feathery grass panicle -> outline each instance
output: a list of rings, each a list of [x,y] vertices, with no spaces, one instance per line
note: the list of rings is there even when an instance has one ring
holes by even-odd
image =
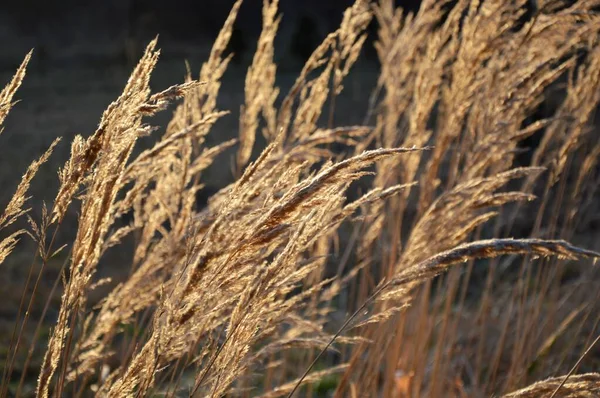
[[[261,114],[266,123],[263,134],[269,140],[275,139],[276,132],[276,111],[274,103],[279,94],[279,89],[275,86],[276,66],[273,60],[274,56],[274,42],[282,17],[277,15],[278,9],[278,0],[263,0],[262,18],[263,16],[262,29],[258,41],[258,45],[252,63],[247,72],[244,89],[245,93],[245,105],[242,106],[240,118],[240,146],[237,153],[237,166],[239,170],[249,161],[255,141],[256,129],[258,128],[259,114]]]
[[[464,244],[445,252],[439,254],[415,266],[406,269],[389,282],[389,286],[398,286],[410,283],[420,283],[447,269],[451,265],[467,261],[474,258],[481,259],[513,254],[538,256],[543,257],[556,256],[562,259],[576,260],[583,258],[600,258],[600,253],[575,247],[567,242],[558,240],[520,239],[489,239],[491,240],[478,241]]]
[[[21,85],[26,73],[26,69],[32,55],[33,51],[32,49],[25,57],[12,79],[0,92],[0,135],[2,132],[2,125],[11,108],[14,104],[12,100],[16,92]]]
[[[39,159],[31,163],[27,171],[23,176],[12,198],[5,208],[4,212],[0,218],[0,229],[2,229],[13,223],[20,216],[27,212],[27,209],[22,209],[27,199],[26,194],[34,177],[41,165],[43,165],[49,158],[60,139],[56,139]]]
[[[587,373],[585,374],[571,376],[565,384],[561,388],[558,397],[570,398],[581,397],[594,397],[600,395],[600,374],[596,373]],[[560,376],[537,382],[520,390],[504,395],[503,398],[529,398],[545,396],[551,396],[556,389],[564,381],[564,376]]]

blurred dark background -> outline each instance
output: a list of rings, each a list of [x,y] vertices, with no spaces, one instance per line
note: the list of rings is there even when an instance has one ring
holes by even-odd
[[[54,64],[94,62],[104,64],[122,61],[130,62],[134,52],[139,52],[142,45],[159,33],[165,57],[188,55],[193,47],[198,51],[208,46],[214,38],[230,10],[234,0],[106,0],[99,1],[83,0],[3,0],[0,9],[0,41],[3,45],[0,68],[11,67],[29,48],[36,47],[36,65],[49,67]],[[284,16],[280,32],[278,58],[296,61],[307,56],[323,37],[338,26],[345,8],[352,4],[353,0],[280,0],[280,9]],[[262,0],[245,0],[241,8],[231,46],[240,62],[251,54],[254,41],[260,33]],[[397,4],[409,10],[416,10],[420,0],[398,0]]]

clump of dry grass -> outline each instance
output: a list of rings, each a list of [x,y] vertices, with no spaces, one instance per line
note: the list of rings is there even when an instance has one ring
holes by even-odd
[[[526,119],[544,99],[544,90],[562,75],[593,62],[596,43],[585,40],[588,33],[598,28],[591,3],[581,2],[547,11],[543,9],[532,19],[523,21],[526,2],[424,2],[417,14],[405,16],[383,0],[375,11],[381,27],[377,46],[382,66],[380,85],[383,92],[376,139],[390,143],[416,139],[433,140],[436,149],[420,165],[426,165],[420,179],[418,206],[413,211],[401,197],[370,209],[373,213],[366,224],[361,251],[367,248],[366,262],[381,264],[380,275],[390,277],[412,264],[464,242],[475,234],[485,233],[484,224],[497,220],[495,227],[487,228],[487,235],[498,237],[512,232],[500,210],[512,201],[532,201],[532,189],[542,169],[511,169],[518,142],[538,131],[543,130],[542,142],[555,139],[572,145],[580,139],[581,124],[591,121],[584,107],[574,112],[582,116],[579,123],[559,113],[554,117],[531,121]],[[471,368],[468,376],[460,375],[462,365],[455,365],[450,354],[458,343],[462,313],[453,313],[453,301],[466,310],[465,299],[473,264],[469,264],[463,279],[459,270],[450,274],[438,301],[431,302],[431,284],[426,285],[416,305],[367,331],[365,336],[375,343],[360,345],[337,393],[343,393],[348,387],[356,395],[373,395],[384,382],[384,395],[391,395],[397,387],[395,381],[398,370],[412,375],[411,395],[438,396],[450,388],[449,383],[469,377],[471,393],[491,393],[516,387],[535,359],[536,349],[524,356],[526,340],[531,350],[540,340],[526,335],[541,328],[533,323],[552,312],[548,295],[558,273],[531,275],[523,262],[520,282],[509,296],[509,308],[520,308],[507,318],[498,340],[497,350],[486,355],[483,347],[493,347],[485,338],[491,321],[487,317],[491,306],[501,308],[506,302],[492,303],[493,275],[497,266],[492,266],[479,313],[468,315],[480,333],[465,337],[479,342],[479,351],[469,354],[462,343],[458,348]],[[549,167],[551,176],[560,172],[568,161],[555,162],[557,153],[544,144],[537,148],[532,165]],[[419,162],[409,165],[386,165],[378,174],[378,184],[405,182],[403,173],[418,170]],[[553,183],[549,178],[532,234],[539,235]],[[577,83],[598,89],[591,75],[572,73],[569,91],[575,96]],[[374,246],[387,231],[389,246],[378,262]],[[513,178],[526,179],[518,192],[498,192]],[[503,386],[495,385],[501,362],[509,363]],[[512,326],[516,328],[517,342],[510,349],[505,338]],[[547,214],[549,231],[556,230],[557,216]],[[578,68],[573,61],[583,50],[587,54]],[[534,293],[524,286],[528,280],[537,279]],[[400,305],[392,301],[381,305],[381,312]],[[559,212],[563,196],[558,194],[553,213]],[[364,297],[368,295],[369,286],[359,285],[358,292]],[[492,366],[483,370],[485,357],[493,357]],[[435,347],[431,358],[423,354],[432,343]],[[512,359],[501,358],[507,350],[514,350]],[[576,157],[573,150],[564,159]],[[560,125],[562,133],[552,133]],[[408,47],[400,51],[401,43]]]
[[[281,21],[277,0],[263,0],[263,26],[245,82],[245,102],[241,110],[236,181],[213,195],[205,208],[197,209],[196,196],[203,188],[203,173],[235,140],[208,148],[206,138],[214,124],[229,113],[217,108],[221,80],[231,57],[225,54],[241,2],[236,1],[195,81],[189,68],[184,82],[152,95],[148,82],[159,56],[155,40],[150,43],[118,99],[107,107],[94,134],[73,139],[70,158],[59,172],[60,187],[51,209],[43,211],[41,221],[30,220],[30,235],[39,243],[35,258],[43,267],[57,250],[54,237],[71,207],[79,206],[77,235],[68,250],[60,309],[41,366],[35,394],[45,397],[52,395],[146,396],[153,394],[203,396],[290,396],[303,387],[308,396],[319,381],[333,376],[337,396],[479,396],[519,390],[506,396],[534,396],[557,391],[558,396],[595,395],[596,374],[571,375],[530,384],[584,363],[582,350],[597,333],[597,296],[585,288],[595,281],[594,267],[583,267],[574,282],[560,280],[575,261],[600,255],[567,243],[591,209],[596,194],[598,146],[591,129],[600,87],[596,72],[600,52],[596,38],[600,30],[595,1],[557,2],[527,13],[528,1],[425,1],[416,14],[406,14],[389,0],[374,3],[358,0],[344,13],[340,28],[326,37],[310,56],[289,92],[278,103],[274,41]],[[366,40],[366,29],[374,17],[379,27],[376,48],[382,71],[363,126],[336,126],[336,102]],[[118,248],[133,252],[128,278],[118,283],[98,279],[95,273],[106,252]],[[154,132],[145,120],[181,97],[170,123],[154,146],[132,157],[137,140]],[[57,142],[29,169],[0,220],[0,230],[24,214],[25,195],[33,176]],[[3,375],[2,394],[6,394],[35,291],[26,307],[24,293],[19,315],[24,314],[20,328],[15,327]],[[535,113],[560,79],[566,79],[564,98],[554,113],[537,117]],[[25,73],[29,54],[11,82],[0,94],[0,124]],[[521,142],[536,134],[542,138],[527,167],[517,165]],[[21,229],[0,243],[0,262],[13,250]],[[365,193],[350,201],[347,197],[361,177],[372,177]],[[111,285],[105,297],[91,304],[89,294],[100,285]],[[269,144],[262,150],[255,148],[258,128]],[[346,153],[334,153],[332,143],[347,146]],[[23,393],[26,373],[22,374],[16,393]],[[118,222],[128,213],[133,219],[127,226]],[[566,312],[558,328],[550,327]],[[484,261],[486,272],[473,267]],[[480,282],[470,281],[479,272]]]

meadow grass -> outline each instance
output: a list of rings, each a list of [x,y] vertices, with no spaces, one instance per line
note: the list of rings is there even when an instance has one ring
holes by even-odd
[[[18,239],[31,239],[37,244],[2,367],[1,396],[255,396],[330,395],[342,397],[591,396],[600,395],[597,353],[599,310],[598,273],[592,263],[600,254],[567,242],[597,246],[591,223],[597,215],[598,159],[600,147],[593,120],[600,97],[600,0],[538,2],[534,9],[529,1],[424,0],[417,14],[406,14],[390,0],[358,0],[345,12],[340,26],[313,51],[287,93],[278,88],[274,43],[281,21],[277,0],[263,0],[262,29],[245,81],[238,139],[209,147],[206,140],[214,124],[229,113],[216,107],[222,80],[232,55],[226,53],[241,2],[236,1],[197,77],[189,70],[184,82],[153,94],[148,83],[159,58],[156,39],[149,44],[121,94],[104,112],[95,132],[72,140],[70,158],[59,171],[60,188],[39,220],[28,216],[27,191],[39,167],[50,157],[58,139],[29,168],[0,217],[0,264],[17,248]],[[371,24],[378,26],[374,40],[381,71],[362,125],[336,125],[336,98],[343,94],[344,82],[359,58]],[[38,321],[31,340],[24,337],[45,267],[60,256],[65,263],[52,291],[62,292],[49,334]],[[197,206],[205,172],[229,148],[235,148],[235,181],[210,197],[206,206]],[[131,251],[128,278],[117,283],[98,276],[98,267],[107,251]],[[0,125],[5,120],[25,75],[31,52],[0,94]],[[172,119],[147,150],[136,150],[139,140],[155,133],[148,118],[176,103]],[[70,244],[57,248],[56,235],[75,207],[78,231]],[[103,286],[107,294],[92,302],[89,295]],[[46,349],[39,361],[33,361],[38,345]],[[45,319],[52,302],[48,299],[40,318]],[[268,143],[258,148],[257,133]],[[38,371],[34,389],[30,379]]]

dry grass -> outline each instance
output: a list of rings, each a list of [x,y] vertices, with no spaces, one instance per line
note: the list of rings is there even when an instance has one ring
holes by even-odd
[[[156,39],[149,44],[120,97],[107,107],[94,134],[74,138],[70,157],[59,172],[60,188],[51,207],[21,230],[8,230],[0,245],[0,264],[16,247],[17,240],[27,233],[37,244],[4,364],[0,395],[73,396],[290,396],[302,389],[306,396],[327,388],[337,396],[509,396],[598,396],[597,355],[592,354],[599,322],[597,271],[584,259],[597,259],[600,254],[566,242],[580,240],[588,220],[597,216],[598,156],[600,149],[593,123],[600,96],[599,1],[543,2],[531,11],[529,1],[424,1],[417,14],[405,14],[389,0],[358,0],[345,12],[340,28],[330,34],[309,58],[289,92],[279,100],[273,44],[280,22],[277,0],[263,0],[263,29],[246,78],[236,160],[237,180],[212,196],[204,209],[196,206],[197,193],[203,189],[203,174],[235,140],[207,148],[206,138],[215,122],[229,114],[216,108],[222,78],[231,57],[225,53],[240,5],[237,0],[196,80],[189,69],[185,82],[153,95],[148,83],[159,56]],[[336,97],[343,94],[343,83],[358,59],[373,18],[378,26],[376,46],[382,70],[363,126],[336,126]],[[43,268],[60,252],[66,254],[60,307],[47,341],[40,337],[39,322],[30,348],[22,345]],[[32,163],[0,218],[0,231],[27,215],[27,191],[38,168],[49,158],[56,141],[40,159]],[[98,268],[108,250],[131,250],[128,278],[118,283],[96,277]],[[181,98],[164,133],[149,150],[134,152],[138,139],[154,133],[147,119]],[[8,115],[31,53],[0,95],[0,125]],[[67,247],[57,247],[56,236],[70,208],[78,208],[77,235]],[[46,347],[34,392],[27,378],[35,343]],[[523,164],[523,142],[533,136],[541,138]],[[255,147],[259,128],[269,144],[263,150]],[[367,192],[352,201],[358,179]],[[107,294],[91,302],[90,294],[104,286]],[[539,110],[558,98],[558,105],[540,114]],[[587,373],[577,375],[573,364]]]

